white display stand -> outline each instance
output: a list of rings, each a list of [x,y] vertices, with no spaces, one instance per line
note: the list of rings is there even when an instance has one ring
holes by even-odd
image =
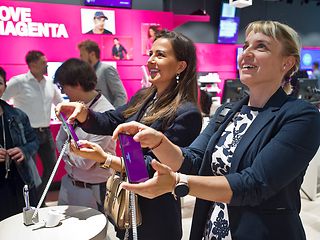
[[[319,197],[318,186],[318,170],[320,166],[320,148],[319,148],[316,154],[309,164],[309,165],[305,174],[303,183],[301,187],[302,192],[302,196],[304,195],[310,200],[315,200],[318,195]]]
[[[69,239],[86,240],[90,239],[95,240],[106,240],[107,224],[107,220],[104,214],[92,208],[76,206],[52,206],[54,207],[39,208],[39,222],[33,225],[25,226],[23,222],[23,214],[21,213],[8,218],[0,222],[0,239],[3,240],[7,239],[40,240],[64,240]],[[50,209],[59,212],[62,216],[60,224],[55,227],[45,227],[45,220]]]

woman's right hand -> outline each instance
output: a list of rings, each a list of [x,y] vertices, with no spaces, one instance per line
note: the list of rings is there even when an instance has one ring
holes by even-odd
[[[162,164],[155,160],[152,160],[151,164],[153,168],[156,172],[153,177],[146,181],[141,183],[135,184],[131,184],[127,182],[123,182],[121,185],[124,189],[135,192],[137,194],[144,197],[151,199],[160,196],[164,194],[172,191],[176,184],[176,173],[172,171],[172,169],[166,165]]]
[[[100,163],[104,162],[107,157],[107,154],[109,153],[104,152],[100,145],[86,140],[79,140],[78,142],[78,146],[79,144],[80,148],[77,148],[73,140],[71,140],[70,148],[73,153],[79,156],[87,159],[91,159],[99,163]]]
[[[162,141],[164,137],[163,133],[160,132],[152,128],[138,122],[132,121],[130,122],[121,124],[114,130],[112,138],[115,140],[118,138],[119,133],[125,133],[130,135],[134,135],[134,140],[140,143],[143,148],[149,148],[151,149],[159,145]]]
[[[60,119],[60,112],[64,113],[69,123],[73,124],[76,119],[81,123],[82,123],[87,119],[88,113],[88,109],[84,103],[78,102],[61,102],[63,103],[59,103],[55,108],[55,112],[56,116]]]

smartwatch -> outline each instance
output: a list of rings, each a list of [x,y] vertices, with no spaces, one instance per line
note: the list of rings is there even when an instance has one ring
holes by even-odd
[[[178,180],[176,185],[174,189],[174,195],[178,197],[183,197],[187,195],[188,195],[189,191],[188,178],[188,176],[184,174],[176,173],[178,176]]]

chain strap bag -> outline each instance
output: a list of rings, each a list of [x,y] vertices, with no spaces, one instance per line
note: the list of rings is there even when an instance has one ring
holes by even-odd
[[[126,190],[121,188],[120,186],[123,181],[127,181],[127,178],[124,172],[118,172],[114,171],[107,181],[106,186],[106,195],[104,205],[105,212],[109,219],[117,228],[122,229],[128,229],[132,228],[132,218],[130,204],[130,192]],[[136,219],[137,226],[142,225],[142,218],[140,210],[138,203],[138,199],[135,195]]]

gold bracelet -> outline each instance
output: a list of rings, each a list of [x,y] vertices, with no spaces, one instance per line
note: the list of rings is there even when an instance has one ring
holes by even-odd
[[[100,167],[104,169],[109,169],[111,165],[112,161],[112,155],[109,153],[107,153],[107,157],[105,161],[106,162],[100,163]]]

